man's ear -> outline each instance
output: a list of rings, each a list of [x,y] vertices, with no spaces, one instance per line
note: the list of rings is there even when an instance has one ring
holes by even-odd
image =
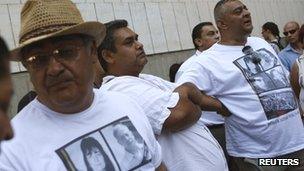
[[[91,47],[90,46],[90,51],[92,58],[92,62],[94,63],[98,62],[97,49],[95,41],[93,41]]]
[[[109,50],[104,49],[103,51],[102,49],[101,55],[98,57],[102,57],[107,63],[111,64],[115,63],[115,59],[113,55],[113,54],[114,53]]]
[[[217,26],[219,30],[225,30],[229,27],[228,26],[223,20],[219,19],[220,20],[216,21]]]
[[[201,47],[202,45],[202,39],[198,38],[197,37],[194,41],[194,43],[197,45],[195,46]]]

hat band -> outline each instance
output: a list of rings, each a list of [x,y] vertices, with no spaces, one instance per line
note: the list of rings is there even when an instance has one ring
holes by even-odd
[[[26,41],[32,38],[45,35],[59,31],[65,29],[66,27],[70,27],[78,24],[80,23],[64,23],[66,24],[62,24],[50,25],[45,27],[41,27],[25,34],[20,38],[19,43],[20,44],[21,44]]]

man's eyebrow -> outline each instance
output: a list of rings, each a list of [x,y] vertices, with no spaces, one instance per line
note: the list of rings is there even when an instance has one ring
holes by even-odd
[[[244,5],[241,5],[232,10],[234,12],[238,10],[246,9],[248,8]]]
[[[134,39],[134,37],[132,36],[125,38],[124,41],[129,41]]]

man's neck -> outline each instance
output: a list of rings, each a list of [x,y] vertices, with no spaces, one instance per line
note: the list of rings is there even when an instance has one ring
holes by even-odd
[[[303,53],[303,49],[301,43],[299,42],[295,42],[297,43],[290,43],[290,45],[293,49],[302,54]]]
[[[139,74],[141,73],[130,73],[118,71],[112,71],[110,68],[106,73],[106,75],[112,75],[116,77],[123,76],[130,76],[139,77]]]
[[[82,96],[84,97],[80,100],[76,102],[68,104],[57,104],[49,102],[40,98],[38,94],[37,99],[37,100],[52,110],[56,112],[69,115],[81,112],[89,108],[92,104],[94,99],[94,96],[93,87],[92,90],[85,95]]]
[[[219,40],[219,44],[233,46],[241,46],[245,45],[247,41],[248,35],[242,36],[234,36],[231,34],[227,34],[229,33],[225,34],[222,36],[220,42]]]
[[[269,42],[273,42],[277,41],[277,38],[275,36],[271,35],[269,35]]]
[[[206,49],[202,47],[198,47],[198,49],[195,49],[201,52],[203,52],[205,49],[206,51]]]

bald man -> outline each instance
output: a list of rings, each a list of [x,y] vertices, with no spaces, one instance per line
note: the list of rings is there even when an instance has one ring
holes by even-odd
[[[292,21],[287,23],[286,23],[284,27],[284,31],[283,33],[286,37],[289,43],[286,48],[285,48],[278,54],[281,61],[286,68],[290,71],[291,71],[292,66],[297,58],[303,53],[303,50],[300,41],[298,40],[299,34],[299,28],[300,28],[298,23],[294,21]]]

